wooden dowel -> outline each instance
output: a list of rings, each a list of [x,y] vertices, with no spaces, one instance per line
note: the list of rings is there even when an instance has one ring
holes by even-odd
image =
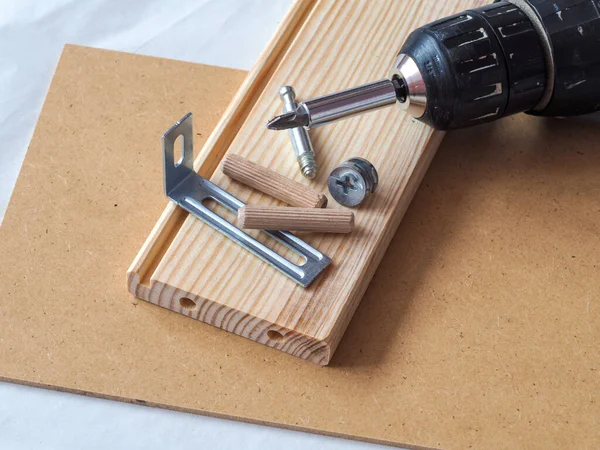
[[[324,209],[266,206],[251,206],[247,205],[238,211],[238,227],[248,229],[307,231],[329,233],[350,233],[354,227],[354,214],[350,211],[335,209]]]
[[[291,206],[310,208],[324,208],[327,204],[327,197],[312,189],[267,168],[252,162],[238,155],[230,154],[225,157],[221,167],[224,174],[239,182],[282,201]]]

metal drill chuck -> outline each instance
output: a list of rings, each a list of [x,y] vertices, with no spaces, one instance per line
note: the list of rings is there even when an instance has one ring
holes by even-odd
[[[406,91],[398,97],[399,104],[413,116],[437,129],[445,130],[466,127],[488,122],[519,112],[529,112],[537,115],[556,116],[578,115],[600,110],[600,13],[593,0],[561,0],[550,2],[543,0],[512,0],[499,2],[439,20],[416,30],[408,37],[390,72],[390,77],[403,85]]]
[[[300,103],[296,110],[272,119],[267,126],[272,129],[283,129],[301,126],[314,127],[397,103],[414,117],[436,129],[445,130],[467,127],[493,121],[512,114],[523,112],[545,116],[573,116],[600,111],[600,3],[596,0],[508,0],[471,10],[433,22],[412,32],[401,49],[389,74],[390,78]]]

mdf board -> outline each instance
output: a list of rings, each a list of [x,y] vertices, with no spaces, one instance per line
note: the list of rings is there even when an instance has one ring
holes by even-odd
[[[129,289],[137,297],[318,364],[328,364],[442,138],[442,134],[414,120],[398,108],[389,108],[377,112],[311,131],[320,171],[310,186],[325,193],[328,174],[339,164],[352,157],[365,157],[379,170],[378,190],[356,212],[356,231],[348,235],[303,234],[302,238],[333,260],[331,264],[308,288],[302,288],[233,242],[191,216],[184,217],[173,206],[167,209],[129,270]],[[300,2],[284,24],[272,44],[250,76],[254,86],[242,88],[238,97],[247,99],[244,105],[232,105],[232,112],[252,107],[243,124],[226,114],[220,126],[203,150],[197,162],[198,170],[219,186],[249,205],[276,205],[275,200],[232,181],[218,170],[209,171],[202,163],[208,158],[211,169],[222,152],[240,155],[289,177],[304,182],[293,155],[288,133],[268,131],[264,125],[268,119],[281,112],[282,106],[278,93],[281,86],[289,84],[295,86],[299,99],[306,99],[385,77],[404,39],[417,26],[485,2],[481,1],[352,1],[321,0],[316,2]],[[228,146],[222,146],[221,134],[234,137]],[[279,59],[276,69],[269,70],[274,59]],[[290,28],[298,28],[297,33],[285,33]],[[341,207],[331,200],[328,207]]]
[[[246,75],[238,71],[99,50],[68,46],[61,58],[0,231],[0,379],[130,402],[395,445],[456,449],[473,448],[594,449],[600,447],[599,356],[600,322],[598,269],[600,250],[600,132],[596,126],[519,115],[494,124],[447,134],[328,367],[318,366],[131,297],[123,283],[123,274],[164,207],[159,137],[175,118],[194,109],[196,144],[204,142]]]

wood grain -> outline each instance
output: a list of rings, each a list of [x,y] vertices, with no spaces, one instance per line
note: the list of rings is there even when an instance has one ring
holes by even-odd
[[[598,271],[600,264],[600,129],[590,124],[520,115],[490,125],[448,133],[327,368],[317,366],[132,297],[122,282],[123,274],[167,202],[162,191],[161,162],[157,139],[182,113],[193,110],[197,139],[206,139],[245,77],[242,71],[68,45],[60,61],[0,231],[0,379],[128,402],[412,448],[467,449],[523,448],[545,450],[553,448],[600,449],[600,376],[600,319]]]
[[[324,208],[327,204],[327,197],[323,194],[301,183],[251,161],[238,155],[230,154],[225,157],[221,166],[223,174],[243,184],[256,190],[279,200],[291,206],[310,208]]]
[[[338,209],[325,209],[267,206],[245,206],[238,211],[238,224],[239,228],[262,230],[283,230],[330,233],[350,233],[354,228],[354,212]]]
[[[324,193],[327,175],[339,162],[355,156],[365,157],[381,170],[378,193],[364,204],[356,223],[361,232],[348,235],[316,235],[305,238],[309,243],[333,259],[332,265],[309,289],[303,289],[233,243],[191,217],[187,217],[179,229],[169,232],[161,222],[154,230],[129,273],[129,288],[136,296],[234,333],[319,364],[328,364],[443,136],[415,121],[396,108],[389,108],[312,131],[311,138],[322,169],[310,186]],[[364,1],[342,2],[323,0],[316,3],[272,75],[227,150],[227,154],[238,154],[288,177],[301,180],[296,162],[290,153],[288,134],[266,131],[265,122],[281,110],[278,91],[282,85],[294,85],[300,100],[385,77],[401,44],[412,29],[421,24],[485,2],[469,0],[452,2],[422,1]],[[218,172],[210,179],[248,204],[273,206],[274,200],[238,185]],[[155,235],[168,234],[172,239],[161,243],[160,259],[154,256],[155,263],[146,263],[149,248],[156,245]],[[195,301],[196,308],[184,310],[178,304],[182,296]],[[144,265],[151,268],[144,284],[135,267]],[[210,149],[204,148],[202,155],[210,154]]]
[[[231,101],[194,162],[194,168],[201,175],[208,178],[213,174],[264,88],[288,49],[292,40],[314,7],[315,0],[303,0],[294,3],[269,43]],[[187,216],[186,212],[169,202],[147,239],[127,271],[127,283],[130,291],[140,298],[149,298],[151,277]]]

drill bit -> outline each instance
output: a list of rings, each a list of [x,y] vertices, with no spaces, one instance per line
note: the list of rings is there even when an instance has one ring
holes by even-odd
[[[309,124],[309,119],[307,115],[299,113],[298,110],[294,111],[277,116],[270,120],[267,124],[267,128],[273,130],[281,130],[292,129],[298,127],[307,127]]]
[[[297,104],[296,110],[276,117],[268,122],[267,127],[273,130],[281,130],[303,126],[307,128],[312,128],[330,123],[348,117],[394,104],[397,100],[402,101],[406,93],[402,80],[391,80],[385,79]]]

